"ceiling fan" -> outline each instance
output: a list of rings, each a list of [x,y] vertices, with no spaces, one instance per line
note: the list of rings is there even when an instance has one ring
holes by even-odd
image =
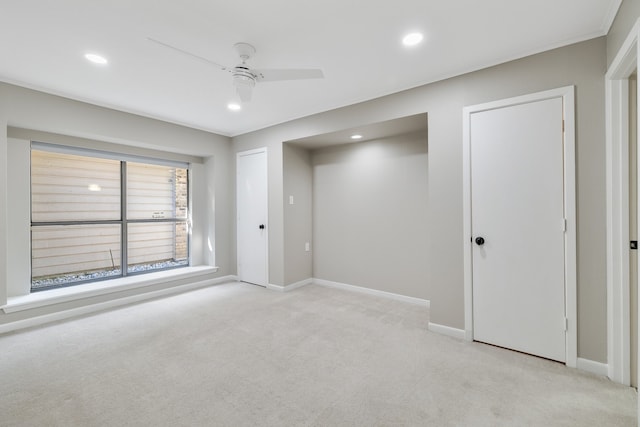
[[[217,63],[206,58],[150,37],[147,37],[148,40],[159,45],[203,61],[215,66],[224,71],[230,72],[232,76],[232,81],[239,97],[242,102],[249,102],[251,99],[252,90],[257,82],[265,82],[325,78],[321,69],[254,69],[249,67],[247,61],[251,59],[256,52],[255,48],[250,44],[241,42],[237,43],[233,46],[240,58],[241,63],[233,67],[224,66]]]

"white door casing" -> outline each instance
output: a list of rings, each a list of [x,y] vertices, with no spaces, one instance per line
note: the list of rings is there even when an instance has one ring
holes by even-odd
[[[239,280],[266,287],[268,283],[268,222],[267,167],[267,152],[266,148],[241,152],[237,154],[237,264]]]
[[[465,334],[467,339],[482,341],[564,362],[575,367],[577,356],[576,309],[575,210],[575,162],[573,116],[573,86],[464,108],[464,168],[465,304]],[[483,246],[471,241],[472,236],[485,238]]]
[[[629,240],[638,242],[638,172],[637,129],[637,76],[629,79],[629,105],[630,109],[629,114],[629,184]],[[638,388],[637,376],[638,344],[638,250],[629,250],[629,286],[630,332],[629,336],[630,340],[630,386]]]
[[[629,236],[629,120],[630,116],[629,95],[629,78],[640,66],[639,44],[640,36],[640,19],[638,19],[614,58],[605,76],[606,108],[606,167],[607,207],[607,361],[608,377],[614,382],[630,385],[630,317]]]

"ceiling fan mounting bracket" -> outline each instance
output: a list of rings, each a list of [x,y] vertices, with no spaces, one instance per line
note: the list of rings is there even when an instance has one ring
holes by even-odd
[[[241,42],[234,44],[234,47],[236,51],[240,57],[242,59],[243,63],[250,59],[256,53],[256,49],[250,44],[242,42]]]

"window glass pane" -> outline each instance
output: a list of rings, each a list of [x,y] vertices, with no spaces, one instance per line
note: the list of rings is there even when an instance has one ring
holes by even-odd
[[[97,225],[32,226],[32,291],[50,287],[70,285],[77,282],[88,281],[120,276],[120,245],[121,233],[119,224],[112,224]]]
[[[127,219],[161,219],[174,218],[187,219],[188,192],[187,179],[187,169],[149,164],[127,162]]]
[[[31,182],[32,222],[39,222],[104,220],[120,220],[120,162],[113,160],[32,150],[31,155]]]
[[[115,154],[113,158],[93,157],[90,153],[67,151],[50,152],[46,147],[31,147],[32,253],[32,291],[118,277],[131,273],[148,272],[189,265],[187,216],[188,218],[188,167],[165,166],[136,162],[120,161]],[[125,204],[121,203],[125,184],[127,193]],[[126,165],[126,177],[122,179],[122,165]],[[127,249],[126,254],[120,254],[124,244]],[[128,270],[121,271],[124,264]],[[63,223],[57,225],[42,223]],[[122,217],[126,209],[127,217]]]
[[[188,254],[187,245],[188,239],[186,222],[153,222],[149,223],[134,223],[128,224],[128,273],[134,273],[152,270],[156,270],[188,265]]]

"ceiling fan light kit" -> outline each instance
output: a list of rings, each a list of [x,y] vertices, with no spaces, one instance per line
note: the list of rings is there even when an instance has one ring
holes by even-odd
[[[238,72],[234,71],[233,76],[233,83],[236,89],[238,96],[242,102],[249,102],[251,99],[252,90],[255,85],[255,77],[249,73],[242,72]]]

